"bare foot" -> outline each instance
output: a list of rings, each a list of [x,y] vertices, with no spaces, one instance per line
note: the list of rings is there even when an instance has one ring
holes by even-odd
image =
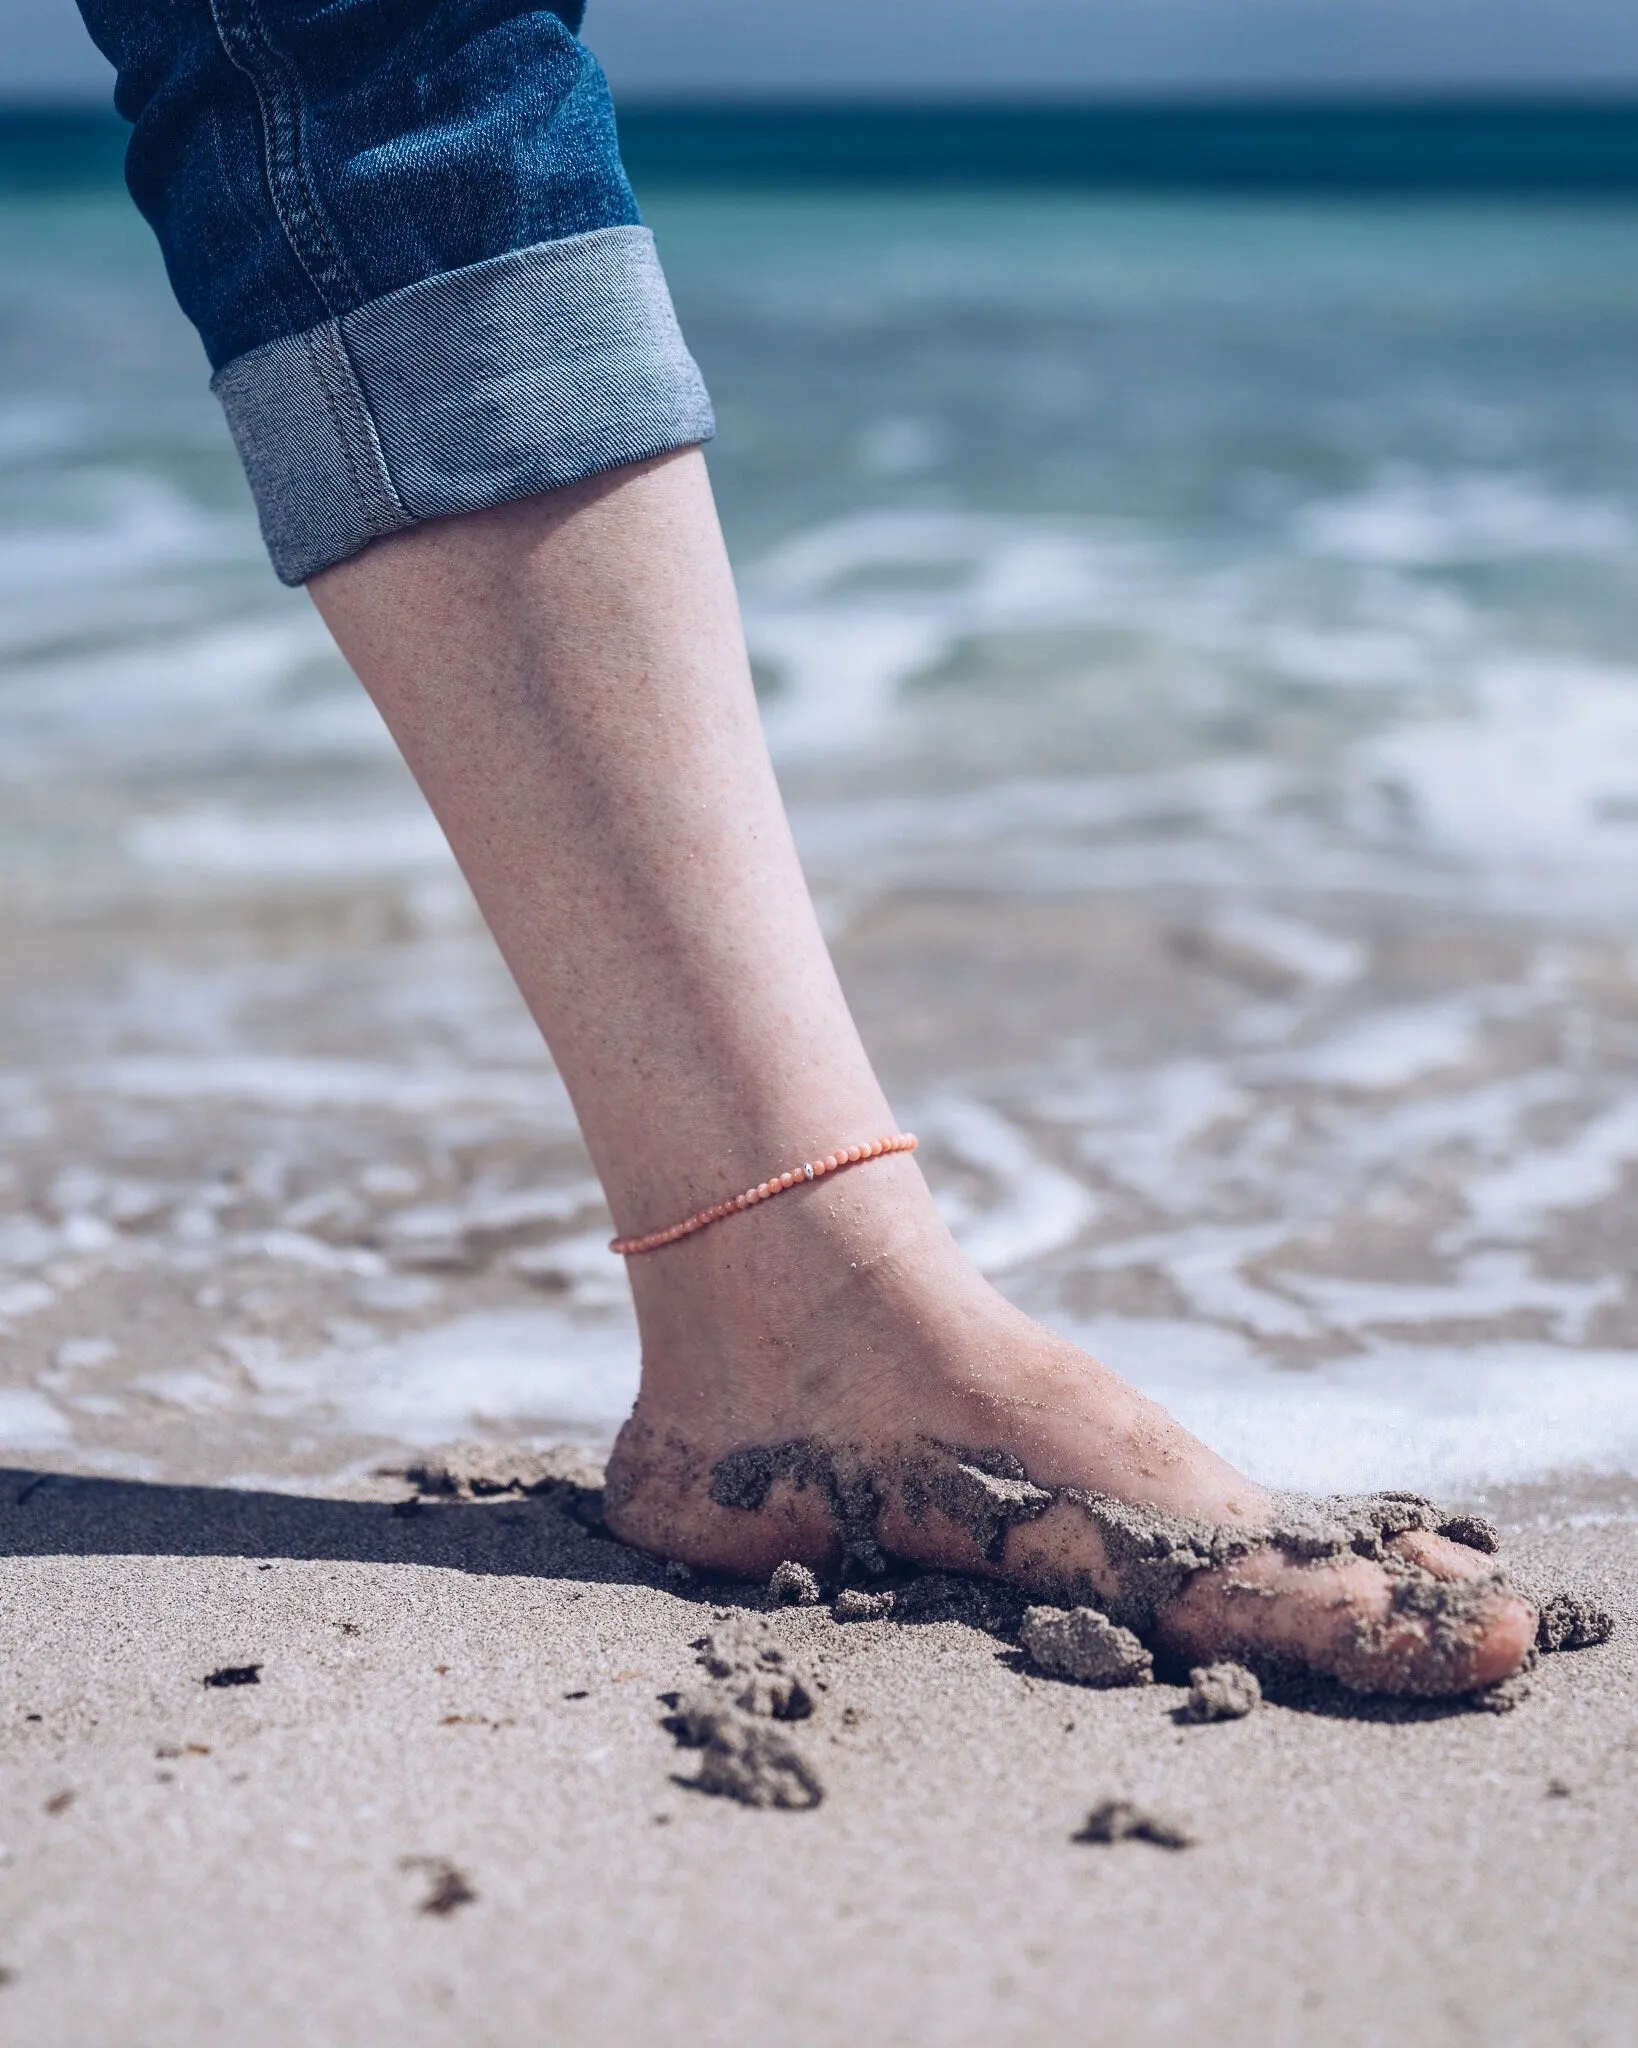
[[[610,1460],[606,1519],[620,1537],[652,1552],[732,1574],[761,1578],[787,1557],[827,1572],[879,1569],[888,1558],[999,1576],[1048,1599],[1094,1601],[1158,1646],[1195,1662],[1230,1655],[1326,1672],[1363,1691],[1456,1695],[1507,1678],[1527,1661],[1537,1618],[1479,1549],[1438,1534],[1439,1513],[1413,1497],[1378,1497],[1340,1507],[1272,1496],[1245,1479],[1109,1370],[1016,1311],[970,1268],[947,1234],[911,1161],[892,1158],[785,1197],[632,1264],[645,1350],[641,1395]]]

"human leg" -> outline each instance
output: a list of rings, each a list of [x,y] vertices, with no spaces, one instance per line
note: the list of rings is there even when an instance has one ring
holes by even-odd
[[[706,437],[711,418],[622,173],[597,67],[576,41],[580,0],[83,0],[136,126],[131,177],[210,356],[281,576],[306,581],[403,745],[556,1052],[621,1229],[650,1228],[797,1159],[881,1133],[890,1121],[819,938],[761,744],[731,591],[698,456],[656,460]],[[1424,1531],[1371,1529],[1319,1562],[1263,1537],[1284,1512],[1114,1376],[1014,1311],[960,1257],[911,1161],[901,1155],[818,1184],[638,1262],[633,1275],[645,1350],[642,1395],[610,1469],[611,1525],[656,1551],[753,1572],[788,1554],[831,1565],[880,1552],[998,1571],[1043,1589],[1080,1588],[1135,1613],[1179,1650],[1273,1649],[1375,1685],[1451,1690],[1505,1674],[1528,1649],[1529,1608],[1482,1583],[1485,1560]],[[1404,1603],[1420,1559],[1468,1588],[1467,1602]],[[1176,1583],[1150,1570],[1158,1544]]]
[[[313,596],[425,788],[564,1075],[621,1232],[646,1231],[790,1164],[893,1127],[814,921],[761,737],[728,574],[700,457],[689,453],[392,538],[313,580]],[[643,1391],[611,1464],[609,1520],[621,1535],[664,1554],[759,1575],[788,1555],[829,1567],[879,1554],[996,1572],[1049,1594],[1077,1588],[1142,1618],[1156,1638],[1190,1657],[1237,1650],[1315,1665],[1380,1690],[1456,1691],[1508,1675],[1529,1652],[1534,1614],[1489,1578],[1488,1559],[1419,1526],[1415,1508],[1330,1544],[1263,1540],[1289,1514],[1111,1373],[1012,1308],[969,1267],[943,1227],[913,1159],[899,1155],[791,1192],[631,1265],[643,1342]],[[1155,1542],[1194,1552],[1156,1577]]]

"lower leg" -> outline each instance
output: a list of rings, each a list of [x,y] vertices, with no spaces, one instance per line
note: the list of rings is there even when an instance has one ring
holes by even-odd
[[[762,742],[732,587],[701,459],[690,453],[631,468],[543,498],[412,529],[314,580],[311,593],[425,789],[564,1077],[621,1233],[653,1230],[791,1164],[887,1133],[893,1119],[854,1029],[815,920]],[[1275,1517],[1270,1500],[1105,1369],[1010,1308],[966,1263],[944,1229],[914,1160],[899,1155],[814,1184],[631,1263],[644,1354],[642,1392],[611,1466],[610,1519],[631,1541],[706,1564],[760,1573],[786,1555],[834,1565],[848,1543],[1123,1598],[1122,1539],[1106,1503],[1136,1502],[1224,1530],[1256,1531]],[[1378,1564],[1358,1556],[1299,1568],[1276,1549],[1190,1575],[1155,1610],[1156,1632],[1192,1654],[1238,1645],[1289,1654],[1386,1687],[1454,1689],[1506,1675],[1526,1654],[1534,1617],[1500,1592],[1470,1600],[1459,1655],[1436,1653],[1423,1624],[1395,1618],[1406,1536]],[[1429,1535],[1421,1559],[1452,1579],[1478,1578],[1485,1560]]]

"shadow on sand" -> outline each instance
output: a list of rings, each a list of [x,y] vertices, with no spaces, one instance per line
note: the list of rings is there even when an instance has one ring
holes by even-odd
[[[204,1486],[160,1484],[0,1467],[0,1557],[232,1557],[258,1560],[348,1562],[438,1568],[491,1576],[519,1576],[659,1588],[688,1603],[756,1610],[770,1605],[766,1590],[739,1582],[685,1573],[613,1539],[601,1527],[601,1490],[568,1480],[481,1500],[412,1496],[396,1501],[362,1501]],[[897,1589],[890,1625],[908,1628],[957,1621],[993,1637],[1006,1664],[1023,1673],[1028,1663],[1013,1646],[1024,1597],[990,1580],[896,1570],[885,1583]],[[1348,1720],[1415,1723],[1473,1711],[1473,1700],[1405,1700],[1362,1696],[1311,1676],[1265,1678],[1267,1701],[1286,1710]],[[1186,1684],[1188,1675],[1161,1662],[1161,1681]]]

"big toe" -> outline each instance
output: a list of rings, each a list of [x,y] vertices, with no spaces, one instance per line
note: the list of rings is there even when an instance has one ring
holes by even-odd
[[[1204,1573],[1189,1583],[1163,1619],[1162,1632],[1169,1646],[1191,1656],[1237,1655],[1325,1672],[1360,1692],[1450,1697],[1492,1685],[1515,1674],[1527,1660],[1535,1638],[1536,1611],[1498,1576],[1489,1561],[1459,1545],[1444,1544],[1424,1562],[1413,1550],[1389,1567],[1357,1558],[1306,1565],[1263,1551],[1225,1572]]]
[[[1489,1605],[1481,1632],[1473,1646],[1470,1689],[1496,1684],[1516,1674],[1525,1666],[1535,1646],[1538,1617],[1536,1608],[1514,1591],[1499,1592]]]

